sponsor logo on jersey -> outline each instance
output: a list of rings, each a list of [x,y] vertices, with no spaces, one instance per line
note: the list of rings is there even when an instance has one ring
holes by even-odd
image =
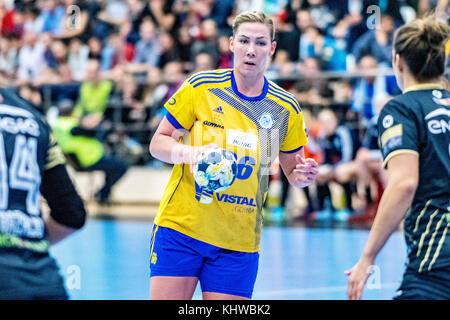
[[[271,114],[267,113],[264,113],[259,120],[259,124],[260,124],[262,128],[266,129],[270,129],[273,125],[273,120]]]
[[[254,198],[250,198],[243,196],[231,195],[223,193],[222,194],[216,193],[217,200],[220,202],[228,203],[233,204],[235,203],[239,205],[244,205],[252,207],[256,207],[256,202]]]
[[[215,112],[220,114],[224,114],[224,113],[221,106],[218,107],[212,110]]]
[[[254,134],[240,131],[232,129],[228,129],[227,132],[227,144],[230,145],[237,146],[242,148],[249,149],[254,151],[257,150],[258,142],[258,136]]]
[[[440,134],[448,132],[450,132],[450,110],[449,110],[445,108],[440,108],[428,113],[425,117],[426,122],[427,120],[427,126],[429,131],[433,134]],[[434,118],[442,116],[447,117],[447,119],[432,119]]]
[[[210,126],[216,128],[224,129],[224,126],[222,125],[207,121],[205,121],[204,120],[203,125]]]
[[[393,116],[391,115],[387,115],[383,118],[382,123],[383,127],[387,129],[388,128],[392,126],[394,122]]]
[[[433,100],[436,104],[438,104],[446,106],[450,106],[450,98],[438,98],[434,97]]]

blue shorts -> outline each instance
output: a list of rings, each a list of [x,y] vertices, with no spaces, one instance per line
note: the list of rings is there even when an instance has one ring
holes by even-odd
[[[240,296],[251,298],[257,273],[259,256],[259,252],[251,253],[228,250],[197,240],[172,229],[154,225],[151,243],[150,266],[151,276],[164,276],[197,277],[200,282],[201,288],[203,292],[214,292]]]

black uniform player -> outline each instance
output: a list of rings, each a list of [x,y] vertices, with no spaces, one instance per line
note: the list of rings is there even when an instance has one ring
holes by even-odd
[[[83,226],[86,214],[83,203],[70,180],[64,165],[64,157],[52,136],[49,126],[41,119],[41,115],[29,104],[8,90],[0,88],[0,299],[66,299],[67,295],[55,261],[49,254],[49,245],[65,237]],[[50,211],[50,217],[44,220],[41,210],[41,193],[47,201]]]
[[[379,139],[385,166],[388,170],[388,184],[383,194],[367,244],[357,265],[347,273],[350,275],[348,291],[349,298],[356,299],[360,298],[376,256],[395,229],[405,216],[404,230],[408,252],[408,259],[402,283],[395,299],[450,299],[450,241],[449,236],[450,212],[450,94],[439,82],[445,70],[445,46],[450,34],[450,26],[432,16],[410,22],[398,30],[394,42],[393,66],[397,81],[404,94],[393,99],[383,108],[378,121]]]
[[[450,93],[437,84],[425,85],[412,86],[400,96],[388,104],[383,110],[380,116],[379,126],[384,164],[388,163],[390,158],[397,154],[406,153],[417,154],[420,160],[418,183],[414,198],[405,218],[404,227],[405,238],[408,249],[408,263],[406,272],[407,280],[415,281],[416,276],[434,278],[438,282],[440,276],[446,277],[447,288],[445,296],[441,294],[442,298],[450,298],[450,238],[448,234],[450,223],[450,154]],[[409,297],[411,293],[408,281],[404,281],[399,294]],[[432,280],[429,286],[421,286],[423,290],[431,290],[430,294],[439,297],[439,290],[435,291]]]

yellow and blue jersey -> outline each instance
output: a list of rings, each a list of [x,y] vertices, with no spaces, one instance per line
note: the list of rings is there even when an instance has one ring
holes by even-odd
[[[195,182],[189,164],[175,164],[164,194],[155,221],[156,225],[171,228],[198,240],[226,249],[247,252],[259,252],[262,223],[262,207],[268,188],[268,176],[270,166],[280,152],[295,153],[308,143],[301,109],[295,97],[272,82],[265,78],[263,92],[258,97],[247,97],[238,91],[232,68],[197,73],[186,80],[176,93],[166,102],[167,118],[175,128],[187,130],[183,143],[195,146],[200,146],[213,143],[236,154],[238,171],[234,183],[225,191],[207,195]],[[212,198],[211,203],[204,203],[201,198],[206,196]]]

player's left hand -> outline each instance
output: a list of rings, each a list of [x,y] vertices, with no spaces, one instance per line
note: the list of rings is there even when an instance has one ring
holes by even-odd
[[[363,290],[366,283],[371,273],[373,265],[373,261],[362,258],[355,266],[349,270],[345,271],[345,274],[349,277],[348,281],[347,296],[349,300],[360,300],[362,297]]]
[[[314,159],[310,158],[305,159],[299,154],[295,155],[296,165],[293,171],[294,178],[293,185],[299,188],[302,188],[311,185],[315,180],[318,174],[319,166]]]

